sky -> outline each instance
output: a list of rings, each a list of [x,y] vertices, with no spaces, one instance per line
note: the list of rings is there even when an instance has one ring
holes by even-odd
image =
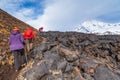
[[[43,26],[45,31],[70,31],[75,30],[75,29],[77,26],[85,21],[94,20],[111,23],[115,23],[120,22],[120,0],[0,0],[0,8],[7,12],[13,16],[27,23],[37,29]]]

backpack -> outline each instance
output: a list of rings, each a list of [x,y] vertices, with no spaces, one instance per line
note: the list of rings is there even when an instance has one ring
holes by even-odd
[[[29,37],[32,35],[32,31],[28,30],[27,32],[26,30],[26,36]]]

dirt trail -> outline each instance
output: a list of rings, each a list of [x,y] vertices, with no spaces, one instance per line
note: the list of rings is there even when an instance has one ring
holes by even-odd
[[[16,77],[19,72],[17,72],[12,68],[9,67],[11,66],[5,65],[1,67],[0,70],[0,80],[15,80]]]

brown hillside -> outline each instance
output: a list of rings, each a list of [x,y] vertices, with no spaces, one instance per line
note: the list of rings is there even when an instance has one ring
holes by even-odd
[[[6,12],[0,9],[0,80],[8,80],[7,76],[9,76],[15,71],[12,71],[13,65],[13,57],[11,51],[9,49],[8,40],[11,33],[14,27],[18,27],[19,28],[21,33],[23,34],[24,30],[29,29],[27,28],[33,27],[27,24],[12,16]],[[38,34],[37,30],[33,28],[36,36],[35,43],[36,45],[39,41],[39,37],[38,36],[37,38]]]

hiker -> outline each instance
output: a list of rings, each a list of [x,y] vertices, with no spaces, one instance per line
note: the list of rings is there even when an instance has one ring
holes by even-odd
[[[26,45],[26,52],[29,52],[33,47],[34,34],[33,30],[34,29],[30,28],[24,32],[24,37]]]
[[[14,56],[14,66],[17,72],[19,70],[20,68],[20,67],[25,65],[25,61],[24,48],[24,44],[25,44],[23,36],[21,35],[19,30],[16,26],[13,30],[13,31],[10,36],[9,41],[10,49],[12,52]],[[21,58],[19,61],[19,54]],[[21,66],[20,64],[21,62]],[[19,62],[20,62],[20,63],[19,64]]]
[[[43,27],[40,27],[39,30],[40,33],[43,32]]]
[[[43,27],[41,27],[40,26],[39,31],[40,37],[41,35],[41,34],[43,31]]]
[[[39,35],[41,39],[43,38],[42,35],[44,34],[43,31],[43,27],[40,27],[39,30]]]

